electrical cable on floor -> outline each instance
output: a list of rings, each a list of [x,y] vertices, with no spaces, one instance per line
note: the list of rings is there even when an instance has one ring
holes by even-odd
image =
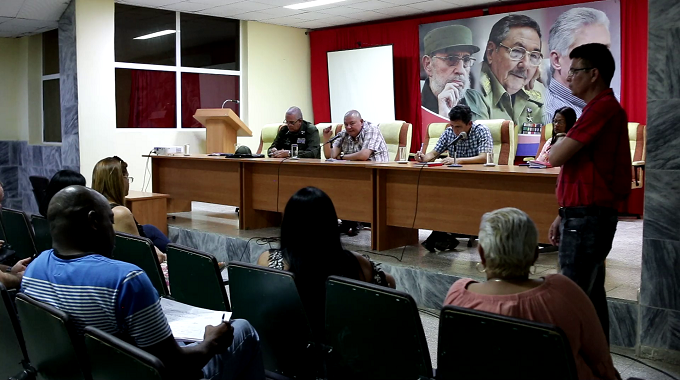
[[[440,315],[428,309],[422,308],[419,307],[418,310],[420,312],[436,318],[439,319],[440,319]]]
[[[679,379],[669,373],[659,368],[653,366],[633,357],[624,354],[620,354],[615,352],[611,352],[611,354],[617,355],[628,359],[637,362],[657,371],[667,376],[672,379],[677,380]]]
[[[243,262],[243,258],[247,249],[249,248],[249,244],[253,239],[257,239],[255,244],[262,245],[269,245],[269,249],[271,250],[273,249],[271,245],[271,243],[279,241],[281,239],[278,237],[252,237],[247,240],[247,241],[243,251],[242,252],[240,256],[238,261],[239,261]]]

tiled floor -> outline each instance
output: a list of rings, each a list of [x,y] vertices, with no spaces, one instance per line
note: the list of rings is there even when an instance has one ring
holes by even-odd
[[[347,249],[366,252],[377,261],[421,268],[432,271],[460,276],[482,279],[482,275],[474,269],[479,259],[475,243],[472,247],[467,248],[467,239],[460,239],[460,243],[456,250],[431,253],[419,245],[378,252],[370,251],[370,230],[366,229],[354,237],[342,236],[342,242]],[[636,301],[640,284],[642,241],[642,220],[630,219],[622,219],[619,223],[612,250],[607,259],[607,273],[605,288],[609,297]],[[196,202],[192,202],[192,212],[170,214],[176,219],[170,219],[168,224],[189,229],[195,229],[248,239],[254,237],[271,237],[279,235],[279,228],[271,228],[245,231],[238,229],[238,217],[233,207]],[[557,252],[547,252],[540,255],[536,265],[536,277],[557,272]],[[420,230],[420,241],[425,240],[431,231]]]
[[[652,380],[672,380],[673,378],[666,375],[654,368],[661,369],[676,378],[680,378],[680,366],[676,366],[661,362],[645,360],[641,360],[645,365],[620,355],[625,355],[631,357],[635,356],[633,350],[629,350],[616,348],[612,352],[612,358],[615,366],[624,380],[632,377],[641,379]],[[431,311],[421,311],[420,315],[429,349],[433,367],[436,368],[437,364],[437,344],[439,319],[429,313],[439,313],[436,311]]]

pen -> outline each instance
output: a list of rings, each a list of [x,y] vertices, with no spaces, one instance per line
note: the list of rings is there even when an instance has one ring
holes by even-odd
[[[424,143],[421,143],[421,146],[419,151],[420,153],[419,157],[424,153],[422,152],[424,147]]]
[[[224,323],[225,314],[227,313],[223,313],[222,319],[222,323]]]

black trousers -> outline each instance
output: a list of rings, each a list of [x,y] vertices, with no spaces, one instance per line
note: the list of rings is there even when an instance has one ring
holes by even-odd
[[[604,286],[606,270],[604,261],[611,250],[618,220],[616,211],[612,209],[585,207],[560,208],[561,217],[559,252],[558,256],[562,274],[573,280],[587,294],[594,306],[608,342],[609,344],[609,316],[605,290]]]

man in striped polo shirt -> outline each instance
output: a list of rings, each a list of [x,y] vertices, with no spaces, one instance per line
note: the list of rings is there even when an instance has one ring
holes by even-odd
[[[40,301],[51,305],[69,314],[81,334],[85,326],[93,326],[128,341],[159,358],[168,370],[179,378],[194,379],[205,377],[211,379],[265,379],[258,334],[246,320],[236,320],[216,326],[206,326],[204,340],[198,344],[180,347],[175,340],[161,308],[159,296],[145,273],[135,265],[111,259],[114,243],[113,214],[105,198],[93,190],[80,186],[70,186],[56,194],[50,203],[48,213],[54,249],[44,252],[31,263],[23,278],[21,291]]]

